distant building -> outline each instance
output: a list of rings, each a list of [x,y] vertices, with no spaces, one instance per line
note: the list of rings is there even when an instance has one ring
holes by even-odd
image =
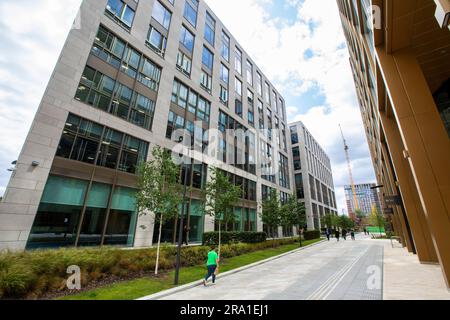
[[[381,211],[381,207],[379,198],[376,189],[370,189],[376,186],[376,184],[371,184],[359,184],[355,185],[358,207],[366,216],[370,215],[374,206],[375,206],[379,213]],[[344,185],[347,206],[349,215],[352,219],[356,218],[356,207],[353,194],[352,187],[349,185],[345,186]]]
[[[298,200],[305,203],[307,219],[307,225],[309,230],[320,229],[321,227],[320,218],[327,214],[332,214],[337,215],[337,207],[332,173],[330,159],[302,122],[297,122],[289,125],[291,137],[293,165],[294,169],[294,178],[296,190],[296,195]]]

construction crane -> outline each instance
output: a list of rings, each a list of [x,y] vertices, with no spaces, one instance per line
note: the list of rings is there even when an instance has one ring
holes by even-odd
[[[355,210],[355,211],[359,209],[359,206],[356,191],[355,185],[354,183],[352,171],[350,158],[349,153],[349,146],[348,146],[345,138],[343,132],[341,125],[339,125],[342,137],[343,140],[345,153],[348,166],[349,176],[351,186],[354,200]]]

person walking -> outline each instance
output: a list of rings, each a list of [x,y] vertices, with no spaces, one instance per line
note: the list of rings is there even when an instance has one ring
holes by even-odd
[[[368,229],[364,228],[364,234],[367,235],[367,230]]]
[[[342,231],[342,236],[345,241],[347,236],[347,231],[348,230],[344,229]]]
[[[215,245],[211,245],[211,249],[208,253],[207,258],[207,267],[208,271],[203,281],[204,286],[206,286],[208,280],[212,275],[212,282],[214,285],[216,278],[216,270],[218,269],[219,265],[219,257],[215,250]]]
[[[350,233],[351,235],[351,239],[354,240],[355,240],[355,231],[352,229]]]
[[[335,231],[335,236],[338,242],[339,242],[340,234],[339,230],[337,228]]]
[[[330,240],[331,233],[329,229],[327,228],[325,232],[326,236],[328,240],[329,242]]]

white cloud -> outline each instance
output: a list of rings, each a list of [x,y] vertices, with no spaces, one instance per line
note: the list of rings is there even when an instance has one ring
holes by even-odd
[[[10,163],[17,158],[43,94],[71,26],[82,0],[42,0],[38,1],[30,0],[0,1],[0,27],[2,31],[0,35],[0,82],[0,136],[4,137],[0,146],[0,196],[3,192],[10,176],[6,169],[10,167]]]

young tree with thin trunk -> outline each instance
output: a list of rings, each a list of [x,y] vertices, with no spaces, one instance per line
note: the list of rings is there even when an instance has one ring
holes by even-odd
[[[155,274],[158,274],[161,241],[162,227],[164,223],[173,219],[178,215],[178,205],[182,200],[181,186],[178,182],[179,172],[179,167],[173,162],[170,151],[163,150],[159,146],[155,146],[152,152],[153,160],[141,163],[139,170],[138,187],[139,191],[136,194],[136,199],[139,215],[145,215],[152,212],[155,216],[155,225],[159,222],[159,228]]]
[[[300,247],[302,243],[301,236],[302,236],[300,230],[304,228],[307,222],[306,219],[306,211],[304,203],[299,203],[295,197],[290,196],[288,202],[281,206],[280,211],[281,220],[283,225],[290,226],[296,226],[299,234],[300,240]]]
[[[272,189],[268,198],[262,202],[262,212],[260,215],[263,223],[267,225],[270,234],[267,236],[273,237],[273,228],[276,228],[282,223],[281,218],[281,208],[279,199],[277,191],[274,189]]]
[[[237,204],[241,196],[241,188],[231,183],[228,177],[219,169],[215,167],[210,167],[211,173],[211,179],[207,182],[202,195],[203,200],[205,204],[204,208],[205,213],[215,218],[215,222],[218,221],[219,231],[219,258],[220,256],[220,232],[222,229],[222,225],[227,225],[235,222],[236,216],[235,218],[234,208]]]

